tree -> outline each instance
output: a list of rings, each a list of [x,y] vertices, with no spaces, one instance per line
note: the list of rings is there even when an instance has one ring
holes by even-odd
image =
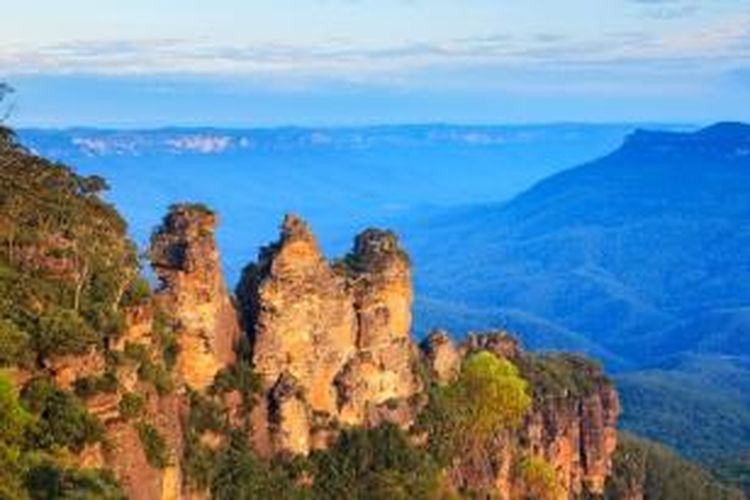
[[[485,447],[494,436],[503,431],[516,429],[522,422],[531,404],[528,387],[515,365],[484,350],[467,359],[457,380],[450,385],[436,389],[421,422],[429,435],[433,451],[443,462],[466,454],[482,454]]]

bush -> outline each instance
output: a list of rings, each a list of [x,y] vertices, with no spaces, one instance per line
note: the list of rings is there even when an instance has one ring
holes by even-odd
[[[97,338],[92,329],[74,310],[53,306],[44,313],[39,319],[38,330],[33,338],[37,352],[44,356],[74,354],[82,354],[96,342]]]
[[[541,457],[535,456],[530,456],[522,459],[517,466],[516,475],[524,496],[529,498],[533,498],[539,500],[554,500],[560,497],[562,492],[557,480],[555,469],[551,464]]]
[[[144,304],[148,302],[151,296],[151,289],[149,283],[145,278],[139,276],[131,282],[125,292],[121,300],[121,305],[128,307],[136,306]]]
[[[118,404],[119,413],[124,419],[129,420],[139,417],[143,412],[145,405],[145,400],[141,395],[133,393],[124,393]]]
[[[246,412],[250,411],[255,403],[255,399],[261,389],[261,384],[259,376],[255,373],[250,363],[243,359],[240,359],[234,364],[218,372],[210,389],[211,394],[224,394],[236,390],[241,394],[243,401],[243,407]]]
[[[315,452],[311,458],[314,479],[313,492],[316,498],[379,498],[388,499],[435,498],[440,486],[438,466],[427,452],[411,445],[407,435],[393,424],[386,424],[374,429],[356,429],[344,431],[333,448],[325,452]]]
[[[102,375],[89,376],[77,379],[74,383],[74,391],[77,396],[83,398],[87,398],[100,393],[114,393],[117,391],[119,384],[116,373],[112,370],[108,370]]]
[[[189,395],[190,411],[188,421],[188,426],[189,430],[195,432],[198,436],[207,431],[219,433],[226,431],[227,425],[225,413],[222,407],[217,403],[194,391],[190,391]]]
[[[169,394],[173,389],[173,383],[169,373],[163,365],[154,363],[148,359],[139,365],[138,376],[141,381],[149,383],[153,385],[159,395],[162,396]]]
[[[87,470],[63,469],[59,465],[49,462],[34,466],[26,475],[25,482],[32,499],[56,499],[60,498],[110,500],[123,500],[127,498],[114,477],[110,472],[101,470]]]
[[[14,385],[4,373],[0,370],[0,423],[0,442],[11,445],[19,445],[28,427],[32,422],[32,417],[21,405]]]
[[[139,423],[136,427],[142,446],[148,462],[152,466],[158,469],[166,468],[169,464],[169,453],[166,441],[156,428],[150,424],[146,423]]]
[[[29,336],[23,331],[13,322],[6,319],[0,319],[0,366],[8,366],[24,364],[29,360]]]
[[[59,388],[49,379],[40,378],[32,380],[22,392],[22,402],[33,413],[38,416],[35,426],[31,433],[33,443],[40,448],[48,448],[55,445],[64,446],[76,452],[81,451],[85,445],[101,440],[103,433],[103,429],[99,421],[88,413],[87,408],[72,394]]]
[[[211,497],[216,500],[248,500],[261,498],[278,499],[301,498],[302,494],[293,480],[286,475],[283,470],[275,469],[257,458],[248,445],[248,437],[242,432],[234,431],[231,436],[229,445],[219,452],[216,461],[216,468],[211,480]]]

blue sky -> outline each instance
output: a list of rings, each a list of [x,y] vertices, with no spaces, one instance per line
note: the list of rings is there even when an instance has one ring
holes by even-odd
[[[569,121],[659,121],[708,122],[723,119],[750,120],[750,0],[274,0],[201,0],[68,0],[64,2],[1,0],[4,27],[0,36],[0,76],[15,86],[13,122],[17,125],[65,126],[76,125],[103,126],[341,124],[421,122],[506,123]]]

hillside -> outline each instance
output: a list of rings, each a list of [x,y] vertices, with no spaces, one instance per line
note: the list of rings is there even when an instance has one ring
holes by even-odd
[[[406,226],[407,242],[415,257],[421,329],[440,323],[460,332],[499,324],[543,341],[533,347],[576,349],[595,354],[620,373],[625,425],[654,438],[663,439],[690,455],[707,459],[718,453],[745,453],[750,447],[747,431],[750,413],[747,399],[742,397],[748,357],[747,310],[750,298],[750,126],[727,122],[692,133],[638,131],[629,137],[621,148],[603,158],[550,177],[506,204],[474,207],[453,211]]]

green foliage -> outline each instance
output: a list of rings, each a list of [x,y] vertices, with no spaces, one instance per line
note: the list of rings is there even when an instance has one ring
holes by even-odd
[[[91,500],[123,500],[127,498],[112,474],[105,470],[75,469],[64,469],[51,462],[47,462],[34,467],[26,474],[26,485],[32,499],[44,500],[49,499]]]
[[[552,396],[559,396],[582,397],[589,395],[596,389],[598,383],[606,381],[600,366],[592,360],[574,354],[561,353],[543,355],[527,354],[518,362],[522,374],[532,387],[535,399],[542,399]]]
[[[201,436],[206,432],[228,435],[228,427],[225,409],[216,401],[194,391],[189,391],[190,410],[187,421],[185,440],[185,448],[183,456],[183,471],[191,486],[198,491],[204,491],[208,490],[217,471],[216,463],[218,452],[209,448],[201,443]]]
[[[199,436],[193,433],[189,433],[186,437],[182,464],[182,471],[186,479],[189,486],[196,491],[205,491],[210,488],[217,469],[217,460],[218,452],[209,448],[201,443]]]
[[[628,493],[642,488],[646,498],[656,498],[690,500],[740,500],[744,498],[741,492],[722,485],[705,470],[697,465],[682,459],[664,446],[621,432],[619,438],[618,447],[614,456],[613,475],[608,479],[605,497],[613,500],[626,497]]]
[[[23,365],[29,361],[29,350],[30,341],[29,336],[14,323],[5,319],[0,319],[0,366]]]
[[[145,345],[129,342],[125,346],[124,353],[125,357],[137,363],[138,363],[138,376],[141,381],[153,385],[159,395],[165,395],[170,393],[173,389],[174,385],[169,372],[163,364],[154,362],[149,354],[148,349]]]
[[[115,370],[107,370],[103,375],[93,375],[77,379],[74,383],[74,391],[77,396],[81,398],[87,398],[102,393],[115,393],[119,385]]]
[[[211,495],[216,500],[252,500],[260,498],[287,499],[302,498],[302,493],[280,467],[276,468],[258,459],[249,447],[247,436],[241,432],[233,432],[228,445],[218,453],[216,461],[216,469],[211,482]]]
[[[188,419],[188,428],[198,434],[201,434],[207,431],[221,433],[227,430],[227,425],[225,411],[217,402],[206,397],[195,391],[190,391],[189,395],[190,411]]]
[[[0,370],[0,423],[0,442],[10,445],[16,445],[20,444],[28,427],[32,422],[32,417],[21,405],[15,388],[12,383],[4,373]]]
[[[31,381],[24,389],[22,393],[22,399],[24,406],[37,416],[36,424],[30,433],[30,437],[35,447],[46,449],[56,445],[67,447],[76,452],[81,451],[85,445],[101,440],[103,433],[101,423],[94,417],[89,414],[85,405],[72,394],[57,387],[50,379],[39,378]]]
[[[145,278],[138,276],[130,283],[125,292],[121,301],[121,305],[129,307],[142,305],[150,300],[151,296],[151,289],[149,283]]]
[[[253,369],[252,365],[243,356],[235,363],[225,368],[218,372],[210,389],[211,394],[223,395],[233,391],[238,391],[242,397],[243,403],[243,410],[247,413],[251,410],[261,389],[261,384],[260,379]]]
[[[137,418],[142,414],[145,406],[145,400],[141,395],[133,393],[124,393],[122,396],[118,404],[119,413],[126,420]]]
[[[102,177],[80,177],[68,167],[34,156],[17,144],[11,133],[4,133],[0,146],[0,317],[4,319],[0,331],[0,364],[22,363],[37,357],[79,353],[94,345],[102,346],[107,337],[116,335],[122,329],[123,321],[119,308],[126,290],[139,287],[130,284],[138,277],[139,269],[134,245],[126,238],[126,224],[113,208],[97,195],[107,187]]]
[[[165,439],[153,425],[146,423],[138,423],[136,427],[144,451],[149,464],[156,468],[161,469],[167,467],[170,463],[170,458],[167,443]]]
[[[164,312],[157,310],[153,322],[153,333],[161,346],[162,358],[167,369],[171,371],[176,364],[180,349],[179,346],[176,333],[169,319]]]
[[[553,500],[560,498],[561,488],[558,483],[555,470],[553,466],[543,458],[538,456],[526,456],[516,466],[516,473],[525,496],[531,498],[538,500]]]
[[[421,426],[429,433],[431,450],[444,463],[452,457],[468,452],[477,452],[482,449],[492,436],[501,431],[514,429],[519,426],[531,405],[527,382],[520,376],[515,365],[488,352],[484,351],[473,355],[465,361],[458,379],[453,383],[443,387],[434,387],[428,406],[421,416]]]
[[[38,353],[42,356],[74,354],[82,354],[96,342],[97,338],[91,326],[74,310],[52,306],[39,318],[37,331],[33,338],[33,342]]]
[[[139,365],[138,373],[139,379],[153,385],[159,395],[163,396],[169,394],[173,390],[174,386],[173,382],[169,373],[164,365],[155,363],[148,359]]]
[[[326,452],[315,452],[311,458],[312,472],[314,477],[313,494],[314,498],[327,498],[342,499],[355,498],[388,499],[436,498],[440,488],[440,471],[434,459],[424,450],[411,445],[406,434],[393,424],[386,424],[374,429],[355,429],[344,431],[334,447]]]
[[[717,477],[725,483],[743,489],[746,495],[750,495],[750,455],[724,458],[711,464],[711,469]]]

